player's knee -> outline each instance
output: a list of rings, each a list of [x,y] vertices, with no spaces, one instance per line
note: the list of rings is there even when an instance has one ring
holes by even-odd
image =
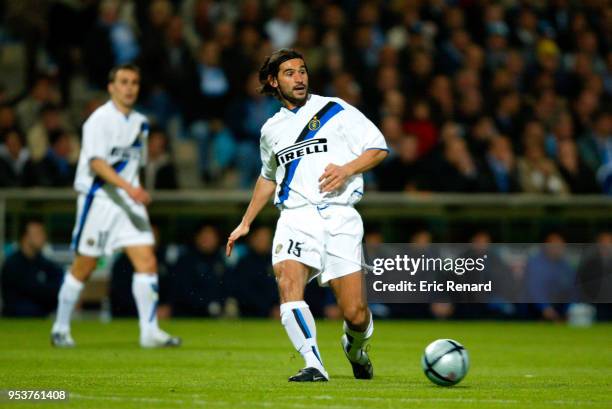
[[[355,327],[361,327],[367,324],[368,316],[368,312],[366,303],[356,303],[343,309],[343,315],[345,320],[350,324]]]
[[[157,263],[155,255],[154,254],[143,256],[136,260],[134,267],[136,271],[140,272],[153,273],[157,272]]]
[[[291,300],[294,298],[296,298],[299,292],[299,284],[297,280],[289,274],[280,274],[277,281],[280,295],[282,300]]]

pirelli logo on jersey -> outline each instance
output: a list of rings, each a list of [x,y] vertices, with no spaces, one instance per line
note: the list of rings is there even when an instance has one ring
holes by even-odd
[[[110,154],[113,161],[118,160],[123,160],[127,161],[132,160],[140,160],[142,148],[138,145],[139,146],[119,147],[113,147]]]
[[[313,154],[326,152],[328,151],[327,138],[320,138],[318,139],[311,139],[297,143],[281,150],[276,155],[277,166],[282,166],[308,155]]]

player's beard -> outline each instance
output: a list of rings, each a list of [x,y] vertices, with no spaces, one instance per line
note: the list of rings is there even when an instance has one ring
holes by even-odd
[[[294,105],[298,106],[302,106],[305,102],[307,99],[309,94],[309,90],[308,85],[304,84],[305,89],[305,93],[304,97],[300,98],[298,98],[290,94],[283,91],[282,87],[278,87],[279,92],[282,98],[287,101]]]

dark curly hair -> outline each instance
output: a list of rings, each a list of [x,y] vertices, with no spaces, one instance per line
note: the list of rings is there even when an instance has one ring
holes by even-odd
[[[277,77],[280,65],[286,61],[293,59],[300,59],[304,60],[303,55],[294,50],[284,48],[274,52],[272,55],[268,56],[259,70],[259,81],[261,85],[258,89],[258,92],[264,95],[270,95],[278,98],[278,93],[277,89],[271,86],[269,82],[269,77]]]

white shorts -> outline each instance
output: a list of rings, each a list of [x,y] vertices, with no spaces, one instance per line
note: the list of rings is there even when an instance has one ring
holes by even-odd
[[[282,210],[277,226],[273,242],[272,253],[273,264],[286,260],[296,260],[312,268],[312,272],[309,281],[318,276],[319,283],[324,284],[331,280],[362,270],[362,252],[363,224],[360,215],[352,206],[331,205],[323,209],[319,209],[315,206],[306,206],[298,208]]]
[[[98,257],[104,254],[111,255],[115,250],[130,246],[143,245],[154,245],[154,240],[147,212],[145,206],[134,202],[130,203],[123,201],[115,201],[110,198],[80,194],[77,203],[77,213],[75,226],[73,232],[72,248],[79,254],[94,257]]]

